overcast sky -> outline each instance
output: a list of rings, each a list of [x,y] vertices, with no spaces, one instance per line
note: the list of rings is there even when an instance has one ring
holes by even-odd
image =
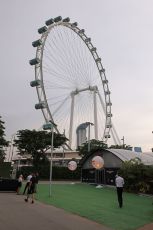
[[[19,0],[0,0],[0,26],[1,30],[0,55],[1,76],[0,89],[0,114],[5,122],[7,140],[18,130],[28,128],[28,129],[39,128],[44,121],[41,111],[35,110],[34,106],[38,101],[35,89],[31,88],[29,84],[34,78],[34,69],[28,64],[29,60],[35,57],[35,50],[30,43],[40,37],[37,32],[38,28],[44,25],[46,20],[61,15],[63,18],[69,16],[72,22],[77,20],[79,28],[84,28],[88,36],[92,38],[92,43],[97,47],[98,53],[102,60],[103,65],[106,70],[106,75],[109,82],[109,86],[111,94],[113,121],[120,138],[125,137],[125,143],[134,146],[141,146],[143,151],[149,151],[153,145],[153,105],[152,101],[153,97],[153,9],[153,0],[147,0],[69,0],[31,0],[27,1]]]

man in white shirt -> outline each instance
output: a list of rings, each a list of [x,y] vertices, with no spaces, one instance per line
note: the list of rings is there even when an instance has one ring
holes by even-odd
[[[124,179],[118,174],[117,176],[116,174],[116,178],[115,181],[117,190],[117,194],[119,206],[121,209],[123,205],[123,200],[122,196],[124,183]]]
[[[32,175],[31,174],[27,176],[27,182],[25,186],[23,194],[25,194],[25,193],[29,186],[31,178],[32,178]]]

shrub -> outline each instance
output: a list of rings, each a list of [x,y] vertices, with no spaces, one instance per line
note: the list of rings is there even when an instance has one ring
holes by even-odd
[[[63,167],[53,166],[52,169],[52,179],[55,180],[80,180],[81,176],[81,169],[79,167],[74,171],[70,171],[67,167]],[[48,180],[50,176],[50,165],[48,164],[46,165],[41,165],[36,169],[35,167],[31,166],[26,167],[26,166],[21,167],[19,171],[17,173],[17,178],[21,173],[25,178],[30,174],[28,173],[37,172],[39,173],[39,178],[42,179]]]

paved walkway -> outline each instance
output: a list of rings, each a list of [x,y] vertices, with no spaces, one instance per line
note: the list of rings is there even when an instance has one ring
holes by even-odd
[[[153,223],[146,225],[145,226],[138,229],[139,230],[153,230]]]
[[[78,216],[69,213],[61,209],[55,208],[55,207],[43,204],[37,201],[33,204],[24,202],[24,195],[17,195],[14,193],[4,193],[0,192],[0,229],[5,230],[25,230],[29,229],[38,230],[50,230],[48,229],[57,230],[111,230],[106,227],[94,222]]]
[[[24,202],[24,195],[17,195],[14,193],[4,192],[0,192],[0,229],[5,230],[25,230],[29,229],[38,230],[47,230],[51,229],[56,230],[111,230],[111,229],[97,223],[81,217],[69,213],[61,209],[48,205],[43,204],[37,201],[33,204]],[[153,230],[153,223],[148,225],[147,225],[136,230]]]

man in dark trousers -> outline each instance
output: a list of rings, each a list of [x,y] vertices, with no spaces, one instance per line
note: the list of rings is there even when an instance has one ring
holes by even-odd
[[[123,177],[120,176],[119,173],[116,175],[115,184],[116,182],[117,194],[119,206],[121,209],[123,205],[123,200],[122,195],[123,191],[124,181]]]
[[[27,178],[27,182],[24,189],[23,196],[26,192],[26,191],[29,187],[30,181],[32,177],[31,173],[30,173]]]
[[[31,196],[31,202],[33,205],[34,201],[34,193],[36,193],[36,186],[37,180],[36,175],[34,172],[32,175],[32,179],[31,177],[30,181],[27,194],[27,199],[26,197],[25,202],[28,202],[29,197]]]

